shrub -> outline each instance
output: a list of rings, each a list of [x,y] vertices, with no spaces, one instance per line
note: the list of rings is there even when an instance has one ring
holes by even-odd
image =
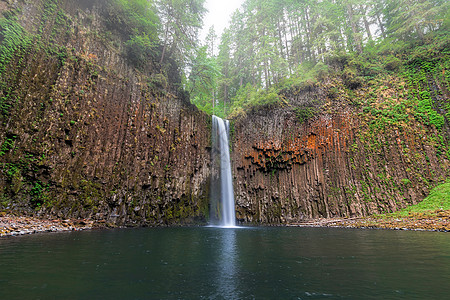
[[[295,109],[295,114],[300,123],[303,123],[310,118],[312,118],[316,113],[317,112],[315,108],[313,107],[300,107]]]
[[[391,55],[387,57],[384,63],[384,68],[389,71],[397,71],[402,64],[401,60],[394,56]]]
[[[125,44],[126,56],[131,63],[137,67],[144,67],[145,63],[148,58],[154,56],[155,52],[154,53],[155,46],[154,41],[152,41],[148,35],[144,34],[140,34],[138,35],[133,35]]]

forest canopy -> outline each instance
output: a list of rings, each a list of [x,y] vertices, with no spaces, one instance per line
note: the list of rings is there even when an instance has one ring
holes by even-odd
[[[449,21],[449,2],[444,0],[252,0],[247,0],[240,9],[235,12],[229,26],[217,42],[211,42],[211,38],[207,41],[208,45],[218,44],[218,52],[214,54],[214,48],[209,47],[208,60],[215,59],[221,75],[204,81],[210,86],[192,90],[192,101],[204,111],[225,116],[259,105],[265,105],[282,101],[280,90],[312,83],[329,71],[329,67],[340,61],[356,61],[364,66],[359,71],[365,76],[371,76],[383,69],[388,71],[396,69],[400,63],[402,53],[410,47],[430,42],[439,37],[448,39]],[[197,61],[198,64],[215,66],[213,62]],[[211,71],[204,76],[211,76]]]
[[[256,106],[277,104],[284,101],[280,91],[311,85],[341,64],[351,62],[358,67],[341,70],[344,76],[373,76],[381,72],[396,71],[402,63],[405,51],[419,45],[448,41],[450,3],[446,0],[247,0],[236,10],[229,25],[219,38],[212,27],[203,45],[198,39],[198,33],[202,26],[205,13],[204,0],[112,0],[109,9],[109,19],[112,26],[119,29],[126,37],[125,48],[127,57],[137,68],[144,68],[150,61],[160,66],[163,73],[169,59],[176,62],[183,88],[190,93],[192,102],[207,113],[225,117],[232,116]]]
[[[157,62],[163,69],[168,58],[175,60],[181,70],[185,69],[186,64],[194,57],[195,49],[199,47],[198,32],[202,26],[202,19],[206,12],[204,5],[205,0],[112,0],[107,4],[108,23],[110,28],[125,37],[125,44],[126,54],[130,61],[138,68],[144,68],[148,62]]]

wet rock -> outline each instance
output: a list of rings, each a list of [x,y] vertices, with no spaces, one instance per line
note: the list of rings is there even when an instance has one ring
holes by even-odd
[[[11,215],[5,215],[0,218],[0,237],[14,236],[44,232],[57,232],[62,231],[83,230],[102,227],[100,224],[97,224],[90,220],[51,220],[28,217],[19,217]],[[68,225],[75,223],[77,225]]]
[[[295,223],[307,219],[346,217],[359,217],[395,211],[423,200],[437,181],[447,177],[450,163],[445,155],[438,156],[431,141],[420,136],[439,136],[434,127],[425,127],[412,116],[408,124],[404,124],[401,133],[396,129],[389,126],[385,128],[368,130],[365,118],[361,111],[341,100],[327,100],[327,84],[321,84],[307,91],[303,91],[295,95],[285,94],[290,106],[255,109],[251,114],[234,120],[234,134],[232,154],[235,195],[239,219],[247,220],[259,224]],[[312,117],[301,122],[295,115],[295,110],[306,105],[315,106],[317,113]]]
[[[10,109],[7,119],[0,115],[0,144],[14,127],[14,151],[0,157],[0,166],[15,166],[14,185],[5,176],[0,176],[0,192],[15,195],[11,201],[18,213],[40,214],[65,219],[106,219],[114,225],[141,224],[174,224],[206,216],[208,204],[210,123],[209,117],[192,105],[184,95],[179,95],[175,76],[169,76],[167,87],[155,87],[149,83],[152,76],[163,73],[158,64],[147,64],[146,69],[138,72],[126,59],[123,50],[103,41],[96,33],[106,32],[105,7],[101,1],[89,1],[91,7],[87,10],[80,1],[59,0],[53,14],[47,15],[43,0],[24,2],[16,1],[18,6],[27,5],[27,10],[16,9],[18,20],[25,30],[36,33],[37,28],[43,28],[42,37],[52,36],[51,49],[60,49],[58,55],[50,55],[43,38],[43,46],[22,52],[16,60],[25,62],[23,66],[13,61],[2,76],[2,81],[14,83],[4,89],[15,95],[25,95]],[[53,24],[59,24],[57,18],[67,16],[67,27],[55,29]],[[186,201],[174,201],[179,195],[185,195]],[[171,211],[158,209],[160,203]],[[74,226],[71,222],[64,222],[67,227]],[[117,215],[113,221],[106,216]],[[29,194],[34,187],[37,195]],[[0,174],[6,174],[8,170],[0,170]],[[97,20],[86,23],[86,19]],[[124,42],[117,36],[118,43]]]
[[[435,213],[422,214],[416,214],[412,213],[406,217],[391,217],[387,216],[381,217],[369,217],[361,218],[339,219],[313,220],[308,222],[296,223],[295,226],[310,226],[333,227],[358,228],[376,228],[381,229],[404,230],[420,230],[433,231],[450,232],[450,219],[438,217]],[[446,215],[450,215],[450,210],[442,212]]]

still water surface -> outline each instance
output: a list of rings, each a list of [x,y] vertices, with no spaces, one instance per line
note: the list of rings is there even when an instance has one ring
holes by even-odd
[[[450,299],[450,234],[443,233],[319,228],[228,228],[194,227],[190,228],[158,228],[107,230],[37,235],[0,239],[0,299]]]

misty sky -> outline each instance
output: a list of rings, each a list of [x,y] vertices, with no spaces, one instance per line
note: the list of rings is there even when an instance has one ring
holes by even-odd
[[[227,27],[230,20],[233,12],[241,6],[244,0],[206,0],[205,8],[207,8],[208,12],[204,19],[204,27],[200,34],[200,37],[203,42],[207,34],[210,26],[214,25],[214,27],[219,38],[220,38],[224,28]]]

